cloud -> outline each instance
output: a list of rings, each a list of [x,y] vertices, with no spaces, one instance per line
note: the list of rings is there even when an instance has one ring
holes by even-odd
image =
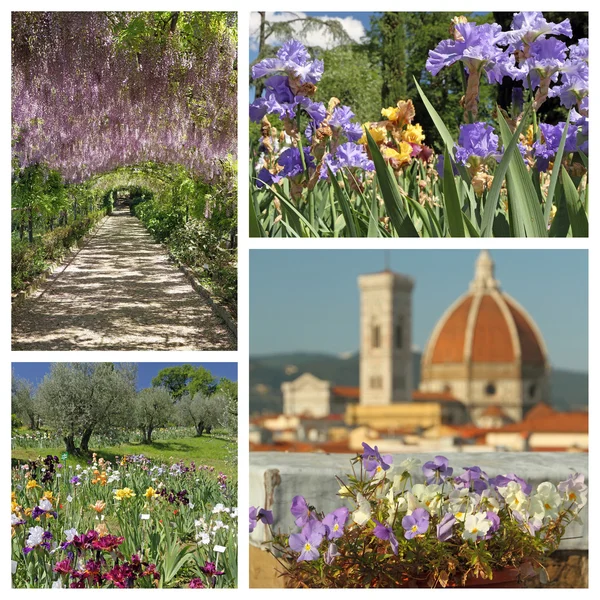
[[[338,17],[319,16],[318,19],[325,20],[335,20],[340,22],[346,32],[353,41],[360,43],[366,32],[362,23],[357,19],[351,16],[342,18]],[[329,49],[336,46],[338,42],[334,41],[331,35],[325,27],[321,30],[315,30],[303,36],[298,35],[298,39],[309,46],[318,46],[325,49]],[[305,18],[308,14],[300,12],[266,12],[266,20],[273,22],[284,22],[292,20]],[[260,15],[256,12],[252,12],[250,16],[250,49],[254,51],[258,51],[258,41],[260,21]],[[278,45],[283,43],[286,39],[269,38],[269,43],[273,45]],[[298,32],[301,30],[301,22],[292,25],[293,29]]]

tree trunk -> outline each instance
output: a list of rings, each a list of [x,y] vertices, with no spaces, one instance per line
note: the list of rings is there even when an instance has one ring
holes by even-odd
[[[33,245],[33,209],[29,208],[28,229],[28,235],[29,243]]]
[[[152,433],[154,429],[154,427],[152,426],[148,426],[145,431],[144,435],[145,439],[144,443],[147,444],[152,444]]]
[[[176,29],[177,21],[178,21],[179,13],[178,11],[174,11],[171,15],[170,30],[170,34],[174,34]]]
[[[203,433],[205,428],[203,422],[199,422],[198,424],[197,422],[195,426],[196,430],[196,435],[197,437],[201,437]]]
[[[212,426],[207,426],[206,429],[206,433],[209,434],[212,432]]]
[[[74,440],[74,436],[72,434],[65,437],[64,438],[65,446],[66,448],[66,452],[70,454],[77,454],[77,450],[75,446]]]
[[[81,439],[81,451],[84,452],[88,452],[89,450],[89,441],[93,432],[93,428],[87,428],[84,432]]]
[[[35,414],[30,414],[32,415],[29,415],[30,424],[30,428],[31,430],[35,430],[37,429],[36,424],[36,418]]]

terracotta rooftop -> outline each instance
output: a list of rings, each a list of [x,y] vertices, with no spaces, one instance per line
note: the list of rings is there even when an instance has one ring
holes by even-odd
[[[354,398],[358,399],[360,396],[360,388],[351,386],[332,386],[332,394],[336,396],[347,398]]]
[[[412,399],[415,401],[438,401],[459,402],[451,393],[447,392],[433,392],[417,390],[412,391]]]
[[[507,418],[507,415],[499,405],[490,405],[483,411],[482,416],[496,417]]]

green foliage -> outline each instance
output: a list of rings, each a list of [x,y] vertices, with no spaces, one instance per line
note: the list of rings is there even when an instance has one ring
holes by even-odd
[[[148,444],[152,444],[152,433],[156,428],[165,426],[171,418],[173,409],[173,400],[167,388],[157,387],[142,389],[137,395],[134,402],[134,412],[136,425],[139,427],[143,435],[142,443]]]
[[[322,52],[318,57],[324,61],[324,74],[317,88],[315,100],[320,101],[327,105],[330,98],[335,97],[339,99],[342,105],[350,106],[358,119],[362,122],[379,120],[381,113],[381,88],[383,80],[380,74],[371,61],[366,46],[353,44],[336,47]]]

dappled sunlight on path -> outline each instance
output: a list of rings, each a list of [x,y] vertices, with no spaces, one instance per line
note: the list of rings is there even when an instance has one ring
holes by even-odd
[[[235,350],[235,339],[231,332],[213,312],[207,301],[194,291],[184,276],[169,259],[164,248],[153,240],[138,219],[130,215],[128,209],[114,212],[66,267],[62,265],[34,295],[13,311],[13,350]]]

